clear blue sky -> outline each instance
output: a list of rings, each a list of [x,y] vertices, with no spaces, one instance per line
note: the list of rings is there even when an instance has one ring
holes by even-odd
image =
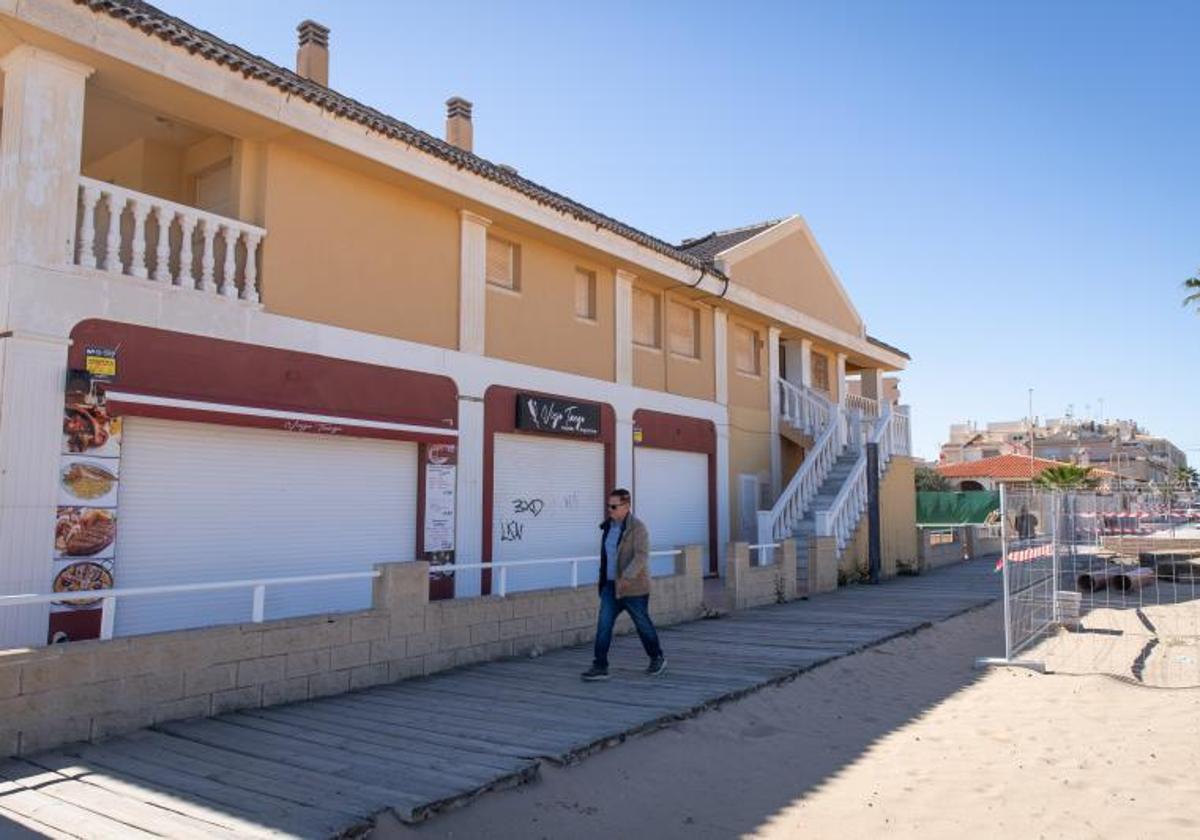
[[[295,24],[309,16],[331,27],[331,83],[335,88],[431,132],[442,132],[445,98],[456,93],[475,102],[475,151],[668,241],[799,212],[806,218],[874,334],[909,351],[914,361],[901,382],[905,401],[913,405],[917,454],[934,457],[951,421],[1022,418],[1032,386],[1036,415],[1093,414],[1133,419],[1172,439],[1200,463],[1200,379],[1195,374],[1200,318],[1180,308],[1180,282],[1200,265],[1200,64],[1196,57],[1200,3],[1176,3],[662,2],[368,2],[361,0],[159,0],[161,7],[286,66],[294,66]]]

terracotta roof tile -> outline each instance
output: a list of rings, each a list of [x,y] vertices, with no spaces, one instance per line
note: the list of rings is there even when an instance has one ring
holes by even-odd
[[[1026,455],[1007,454],[972,461],[949,464],[939,464],[935,469],[946,478],[981,478],[1031,480],[1050,467],[1067,466],[1065,462],[1030,457]],[[1092,467],[1092,473],[1097,476],[1114,475],[1110,471]]]

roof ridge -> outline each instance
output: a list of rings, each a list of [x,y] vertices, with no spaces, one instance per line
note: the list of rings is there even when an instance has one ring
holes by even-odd
[[[522,194],[536,202],[582,221],[589,222],[698,270],[714,272],[714,268],[663,239],[645,232],[479,156],[461,149],[433,135],[326,86],[300,76],[293,71],[160,9],[144,0],[72,0],[93,12],[105,14],[132,27],[241,74],[300,97],[322,109],[358,123],[391,139],[401,142]]]
[[[695,237],[681,240],[681,246],[691,246],[718,236],[725,236],[744,232],[758,228],[766,229],[777,225],[785,221],[787,217],[768,220],[724,230],[717,230]]]

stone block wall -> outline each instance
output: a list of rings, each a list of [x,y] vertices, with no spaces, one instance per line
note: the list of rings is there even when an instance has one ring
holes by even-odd
[[[429,602],[428,563],[410,562],[380,566],[381,576],[375,580],[371,610],[190,630],[0,652],[0,755],[22,755],[73,741],[94,740],[171,720],[211,716],[238,709],[262,707],[332,695],[484,661],[539,652],[589,641],[594,633],[598,597],[593,586]],[[674,575],[654,579],[650,610],[656,622],[664,626],[698,618],[702,600],[702,550],[689,546],[677,557]],[[625,615],[616,632],[632,630]]]
[[[759,566],[751,565],[751,551],[747,543],[731,543],[727,550],[725,591],[729,610],[737,610],[794,600],[796,593],[796,555],[795,540],[783,540],[778,547],[769,553],[772,561],[769,565]]]

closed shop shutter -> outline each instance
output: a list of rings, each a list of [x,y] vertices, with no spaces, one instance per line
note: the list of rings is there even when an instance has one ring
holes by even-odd
[[[604,445],[597,443],[543,437],[499,434],[495,436],[494,461],[492,558],[494,563],[585,555],[598,557],[606,491],[604,484]],[[509,570],[507,582],[508,592],[570,585],[570,565]],[[595,581],[599,560],[580,565],[580,581]],[[497,591],[498,579],[493,575],[493,592]]]
[[[652,549],[664,549],[693,544],[703,546],[702,571],[708,573],[709,523],[708,511],[709,489],[708,456],[704,454],[637,446],[635,454],[634,514],[648,526]],[[653,558],[651,562],[652,572],[655,576],[674,573],[674,558]]]
[[[337,437],[130,417],[124,425],[115,569],[118,587],[133,587],[370,570],[376,563],[412,560],[415,549],[417,444],[363,438]],[[125,635],[250,620],[252,592],[248,590],[120,599],[114,632]],[[368,608],[372,583],[368,580],[267,588],[265,606],[267,619]]]

